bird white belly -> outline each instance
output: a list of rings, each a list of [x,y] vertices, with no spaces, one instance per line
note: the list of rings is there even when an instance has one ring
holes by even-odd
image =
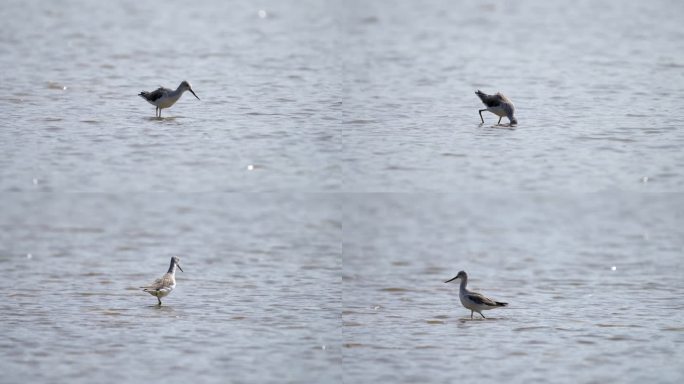
[[[147,292],[156,297],[164,297],[171,293],[174,289],[175,285],[176,284],[161,288],[158,290],[150,289],[144,290]]]
[[[501,117],[507,116],[506,115],[506,113],[503,108],[499,107],[488,107],[487,110]]]
[[[160,297],[164,297],[171,293],[173,291],[174,287],[168,287],[170,288],[166,288],[159,290],[159,294],[156,296]]]
[[[460,300],[463,306],[466,308],[476,312],[480,312],[483,310],[489,310],[495,308],[495,307],[485,305],[476,303],[470,300],[465,296],[463,295],[459,295]]]
[[[466,298],[462,295],[459,296],[459,297],[462,304],[465,308],[476,311],[479,311],[479,306],[474,303]]]
[[[156,101],[155,105],[160,108],[168,108],[175,104],[179,98],[180,97],[163,97]]]

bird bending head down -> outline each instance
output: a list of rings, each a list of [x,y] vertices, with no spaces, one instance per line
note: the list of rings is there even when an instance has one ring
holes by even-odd
[[[501,118],[505,116],[509,119],[510,125],[517,125],[517,119],[514,117],[515,107],[511,100],[501,93],[499,92],[493,95],[489,95],[477,90],[475,93],[486,107],[487,108],[479,110],[482,123],[484,124],[484,120],[481,113],[484,111],[488,111],[499,116],[499,120],[497,124],[500,124]]]

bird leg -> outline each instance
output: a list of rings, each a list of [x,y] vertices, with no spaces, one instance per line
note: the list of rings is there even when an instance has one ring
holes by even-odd
[[[473,312],[471,309],[471,319],[473,319]]]
[[[487,318],[480,312],[479,313],[483,318]]]
[[[158,305],[161,306],[162,304],[161,299],[160,301],[159,297],[157,297],[158,299]]]
[[[497,125],[501,125],[500,124],[502,117],[500,117],[498,122]]]
[[[483,111],[487,111],[487,109],[481,109],[480,111],[479,109],[479,114],[481,118],[482,122],[483,125],[484,123],[484,122],[483,118],[481,114]]]

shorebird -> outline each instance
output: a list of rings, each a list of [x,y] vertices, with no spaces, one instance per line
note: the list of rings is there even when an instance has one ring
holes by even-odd
[[[509,120],[511,125],[517,125],[517,121],[514,115],[515,108],[511,100],[499,92],[494,95],[488,95],[478,90],[475,92],[487,108],[479,110],[479,114],[484,125],[484,120],[481,113],[484,111],[488,111],[493,113],[500,117],[497,124],[500,124],[502,117],[506,116]]]
[[[172,256],[169,268],[166,274],[161,277],[148,286],[140,287],[145,292],[157,297],[159,306],[163,305],[160,298],[166,296],[172,292],[176,286],[175,275],[175,270],[177,266],[182,271],[183,271],[179,264],[180,259],[176,256]]]
[[[466,289],[468,277],[465,271],[460,271],[455,277],[449,280],[445,281],[446,284],[457,279],[461,278],[459,296],[461,302],[464,307],[471,310],[471,320],[473,317],[473,312],[478,312],[484,319],[485,317],[481,311],[493,309],[499,307],[507,306],[507,303],[495,301],[479,293],[473,292]]]
[[[192,89],[190,83],[183,81],[175,91],[167,88],[161,87],[152,92],[142,91],[139,95],[151,104],[156,106],[155,117],[161,118],[161,109],[168,108],[175,104],[185,91],[189,91],[199,100],[199,98]]]

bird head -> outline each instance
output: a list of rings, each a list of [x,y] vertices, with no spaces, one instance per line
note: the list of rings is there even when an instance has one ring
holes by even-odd
[[[192,88],[190,83],[186,81],[183,81],[180,86],[180,88],[184,91],[190,91],[199,101],[200,99],[194,92]]]
[[[453,278],[449,280],[445,281],[445,283],[448,283],[452,281],[456,280],[460,278],[467,278],[467,275],[465,271],[459,271],[457,275]]]

